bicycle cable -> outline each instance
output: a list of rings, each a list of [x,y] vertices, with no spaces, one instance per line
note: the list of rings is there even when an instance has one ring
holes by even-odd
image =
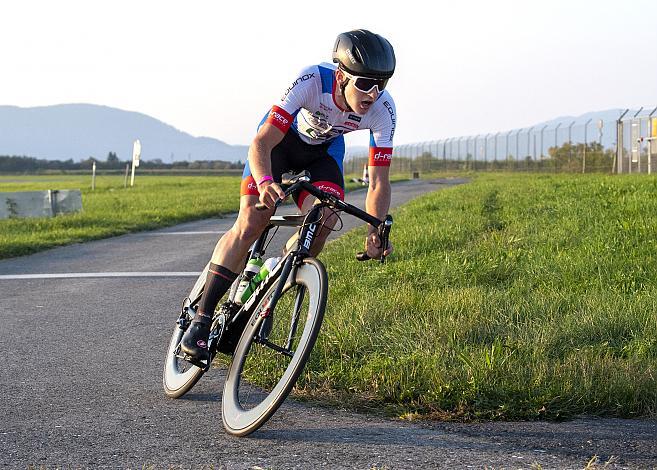
[[[266,242],[264,247],[262,251],[264,254],[267,250],[269,245],[272,241],[274,237],[278,231],[280,227],[278,226],[277,225],[274,231],[269,237],[268,241]]]

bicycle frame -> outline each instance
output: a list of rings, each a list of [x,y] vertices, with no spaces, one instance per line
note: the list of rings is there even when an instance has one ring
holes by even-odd
[[[333,195],[325,192],[310,183],[305,172],[296,176],[297,180],[292,183],[285,192],[287,196],[300,189],[304,189],[317,198],[319,202],[305,215],[278,216],[274,215],[270,218],[270,222],[249,252],[249,259],[263,257],[265,244],[271,229],[278,226],[297,226],[301,227],[295,248],[288,252],[269,275],[282,270],[279,283],[272,297],[273,302],[267,306],[268,310],[273,311],[287,280],[294,268],[300,264],[304,258],[310,256],[310,249],[314,240],[317,235],[323,208],[327,207],[350,214],[378,228],[383,246],[387,246],[388,237],[392,223],[392,217],[388,215],[383,221],[352,205],[342,201]],[[242,307],[232,319],[229,324],[234,323],[245,311],[249,311],[267,283],[263,280]],[[370,259],[362,253],[357,256],[362,260]],[[382,255],[381,263],[386,259]]]

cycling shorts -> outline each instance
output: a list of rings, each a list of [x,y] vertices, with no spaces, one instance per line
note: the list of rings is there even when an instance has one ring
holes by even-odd
[[[303,142],[294,130],[289,130],[285,135],[282,141],[272,149],[271,158],[272,176],[275,182],[280,183],[282,174],[287,173],[298,173],[304,170],[309,170],[311,177],[311,183],[317,187],[344,200],[344,181],[342,165],[344,154],[344,140],[342,136],[323,144],[313,145]],[[241,186],[241,195],[259,195],[258,187],[252,175],[247,161],[243,174]],[[292,196],[300,209],[309,192],[303,190]]]

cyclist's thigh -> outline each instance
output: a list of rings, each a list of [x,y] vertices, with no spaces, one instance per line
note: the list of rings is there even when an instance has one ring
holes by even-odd
[[[344,178],[341,169],[332,157],[326,155],[309,163],[305,169],[309,170],[311,177],[311,184],[316,187],[337,197],[341,200],[344,200]],[[304,207],[308,208],[314,203],[315,199],[307,191],[303,190],[294,196],[298,207],[303,209]],[[305,202],[309,199],[308,206]]]

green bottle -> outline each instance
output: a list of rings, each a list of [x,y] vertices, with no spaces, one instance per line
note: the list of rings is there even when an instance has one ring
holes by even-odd
[[[247,287],[243,291],[240,300],[242,304],[247,302],[252,293],[256,290],[257,286],[262,282],[273,269],[280,260],[280,257],[266,259],[268,260],[262,263],[258,273],[253,277],[251,279]]]
[[[263,260],[260,258],[253,258],[248,261],[243,273],[243,276],[239,284],[234,297],[236,303],[241,304],[243,303],[242,298],[248,299],[253,289],[249,289],[251,280],[258,275],[263,264]],[[245,298],[244,293],[248,291],[250,292]]]

